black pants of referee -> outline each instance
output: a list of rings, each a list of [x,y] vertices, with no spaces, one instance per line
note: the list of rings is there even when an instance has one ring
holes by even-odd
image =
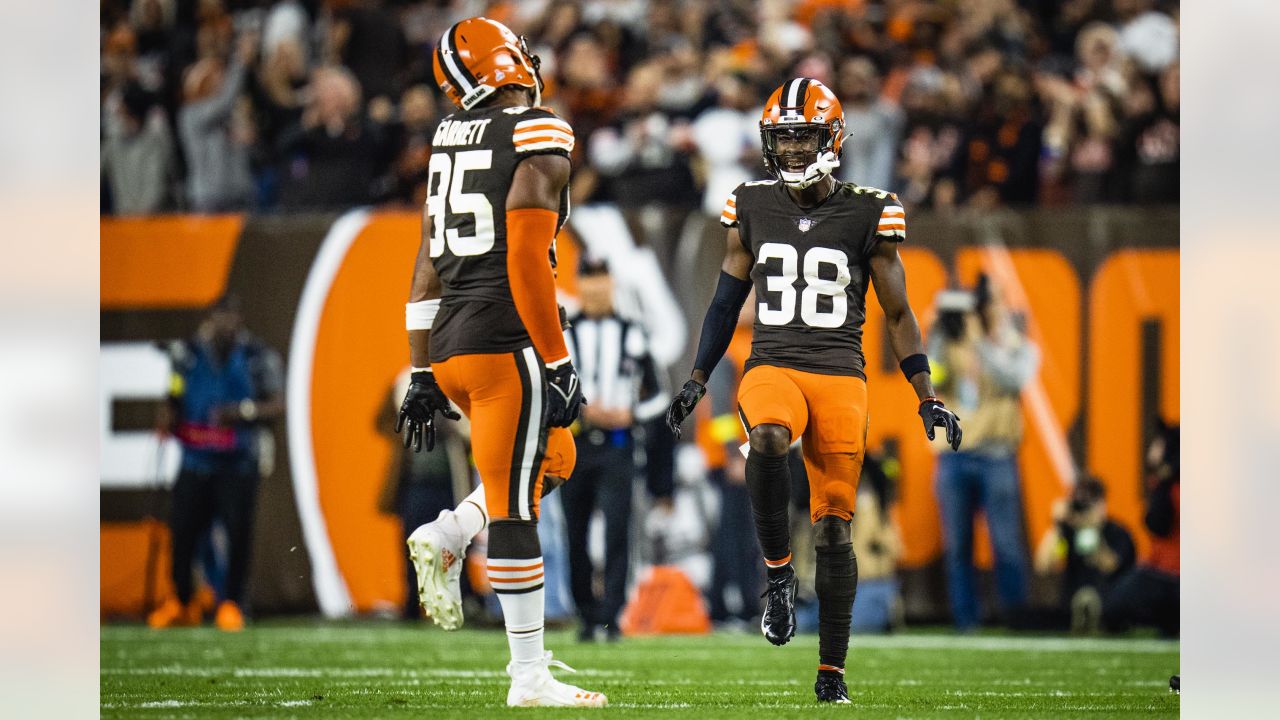
[[[629,528],[632,505],[632,485],[635,472],[634,449],[628,433],[624,439],[612,440],[609,434],[595,430],[586,430],[577,439],[577,464],[572,476],[559,490],[566,520],[571,590],[585,634],[593,632],[595,627],[604,627],[612,634],[616,634],[618,617],[624,605],[629,562]],[[588,534],[591,518],[597,508],[603,511],[605,526],[605,552],[603,596],[597,597],[594,588],[594,570],[588,551]]]
[[[215,518],[220,519],[227,533],[228,553],[225,598],[243,605],[252,539],[252,529],[258,489],[258,468],[254,458],[237,454],[215,464],[209,471],[183,467],[172,490],[169,522],[172,546],[172,577],[178,598],[184,604],[189,603],[194,591],[193,564],[199,544]]]

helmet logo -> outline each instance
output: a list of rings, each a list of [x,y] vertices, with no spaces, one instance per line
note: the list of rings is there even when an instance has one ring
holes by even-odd
[[[501,70],[497,70],[495,73],[495,79],[499,81],[503,80],[505,77],[505,73]]]

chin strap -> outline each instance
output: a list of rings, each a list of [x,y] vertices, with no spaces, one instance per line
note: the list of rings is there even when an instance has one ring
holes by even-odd
[[[784,184],[795,189],[804,189],[819,181],[825,176],[831,174],[834,169],[840,166],[840,161],[833,152],[828,151],[819,155],[817,160],[806,168],[805,174],[798,179],[789,179],[797,174],[794,173],[781,172]]]

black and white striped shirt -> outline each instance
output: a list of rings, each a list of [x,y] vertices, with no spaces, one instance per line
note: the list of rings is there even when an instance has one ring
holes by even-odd
[[[565,335],[569,351],[580,379],[583,394],[591,405],[604,409],[629,409],[638,424],[657,417],[666,410],[668,399],[662,389],[655,363],[649,351],[649,339],[640,324],[614,315],[592,319],[580,313],[570,318],[570,328]]]

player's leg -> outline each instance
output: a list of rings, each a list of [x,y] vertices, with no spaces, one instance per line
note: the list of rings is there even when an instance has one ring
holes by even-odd
[[[858,574],[851,536],[851,522],[864,453],[867,428],[867,398],[865,381],[852,377],[829,377],[808,375],[800,380],[809,407],[810,421],[802,442],[807,473],[810,481],[810,504],[816,557],[815,588],[819,603],[819,664],[815,692],[820,701],[842,703],[848,701],[844,675]]]
[[[463,623],[461,588],[461,572],[466,549],[472,538],[489,523],[483,497],[484,488],[482,484],[452,511],[442,509],[437,519],[417,527],[406,540],[417,586],[416,590],[420,604],[432,621],[447,631],[459,629]],[[433,365],[437,380],[446,395],[469,419],[472,415],[471,399],[467,381],[472,363],[468,359],[482,356],[458,356]],[[432,452],[444,452],[443,447]]]
[[[588,537],[590,520],[596,505],[596,491],[600,468],[592,454],[587,454],[578,468],[573,482],[565,484],[559,491],[565,518],[570,587],[580,624],[579,639],[585,641],[593,639],[597,624],[597,600],[593,588],[594,571],[588,551]]]
[[[547,432],[542,420],[546,400],[542,361],[531,348],[511,354],[465,356],[466,381],[455,383],[455,376],[438,378],[447,395],[455,388],[467,390],[471,403],[472,451],[485,488],[485,502],[490,517],[488,576],[501,605],[512,659],[506,670],[513,680],[507,696],[507,705],[602,707],[606,702],[605,696],[556,681],[548,670],[555,663],[544,649],[544,576],[540,544],[536,528],[546,457]]]
[[[1017,472],[1016,456],[983,458],[979,488],[995,557],[995,570],[997,589],[1006,622],[1017,626],[1026,609],[1028,588],[1028,559],[1026,555],[1023,527],[1024,514]]]
[[[781,645],[789,641],[795,632],[795,595],[797,583],[792,565],[788,516],[790,481],[787,452],[792,442],[804,432],[808,420],[803,395],[785,370],[770,366],[757,366],[746,372],[739,389],[739,409],[749,430],[749,449],[745,474],[757,535],[768,574],[768,586],[765,610],[762,617],[762,632],[772,644]]]
[[[217,499],[218,513],[226,530],[228,542],[228,559],[226,581],[226,593],[218,607],[215,617],[215,623],[219,629],[230,631],[243,630],[244,620],[241,608],[244,602],[245,584],[248,577],[252,539],[252,532],[258,485],[258,469],[255,457],[240,458],[218,478]]]
[[[148,623],[153,629],[200,624],[200,612],[193,602],[194,586],[192,567],[199,539],[206,531],[213,518],[213,479],[206,473],[184,468],[179,474],[172,491],[169,524],[171,543],[171,575],[177,596],[168,598],[148,616]]]
[[[967,467],[970,461],[965,451],[940,453],[936,460],[936,489],[942,523],[948,591],[955,627],[962,632],[972,630],[980,621],[976,593],[976,583],[973,562],[973,520],[977,507],[976,486],[972,474]]]

